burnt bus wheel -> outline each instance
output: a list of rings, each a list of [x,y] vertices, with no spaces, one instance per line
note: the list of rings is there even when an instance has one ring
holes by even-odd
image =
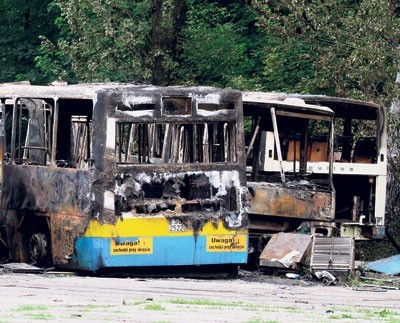
[[[48,256],[48,244],[46,235],[42,233],[37,233],[32,235],[29,241],[29,257],[31,261],[32,262],[41,265],[46,263]]]

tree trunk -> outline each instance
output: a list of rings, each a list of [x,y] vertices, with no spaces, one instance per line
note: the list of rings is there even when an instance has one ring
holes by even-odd
[[[164,6],[166,1],[160,0],[152,0],[152,28],[150,44],[152,59],[152,83],[158,85],[169,85],[173,81],[172,66],[168,67],[167,60],[176,61],[179,55],[178,50],[178,37],[184,25],[185,21],[187,7],[184,0],[177,0],[173,1],[172,7],[170,12],[165,12]]]

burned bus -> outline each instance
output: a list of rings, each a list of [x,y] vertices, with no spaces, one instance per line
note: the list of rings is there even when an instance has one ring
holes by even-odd
[[[1,146],[3,159],[0,165],[2,239],[7,245],[11,260],[94,272],[109,268],[124,268],[166,266],[215,265],[229,269],[247,261],[248,246],[242,110],[241,92],[202,87],[163,87],[109,84],[54,86],[0,85],[1,117]]]
[[[248,178],[249,198],[250,239],[256,255],[262,251],[268,238],[265,234],[276,232],[292,232],[302,227],[303,231],[314,233],[322,232],[331,234],[334,227],[335,193],[333,182],[333,111],[326,107],[307,104],[302,100],[297,98],[282,98],[273,93],[243,93],[243,100],[245,121],[247,173]],[[319,160],[325,160],[329,166],[326,174],[316,174],[309,170],[309,164]]]
[[[363,240],[383,237],[384,227],[386,183],[386,133],[384,108],[374,104],[355,100],[322,96],[245,92],[243,98],[245,125],[247,170],[249,191],[250,238],[254,249],[261,253],[266,239],[274,232],[300,232],[329,236],[352,237],[358,240]]]
[[[336,203],[335,220],[342,237],[353,237],[358,240],[382,239],[385,234],[385,216],[387,173],[387,129],[385,108],[374,103],[346,98],[312,95],[302,95],[301,97],[306,103],[327,106],[335,112],[335,125],[333,179],[336,192]],[[323,163],[310,165],[310,171],[321,174],[327,172],[327,165]]]

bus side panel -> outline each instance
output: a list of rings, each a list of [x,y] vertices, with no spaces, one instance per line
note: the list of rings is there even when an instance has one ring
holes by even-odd
[[[323,192],[299,187],[289,188],[283,187],[276,183],[260,183],[252,182],[248,184],[252,189],[254,193],[249,195],[250,207],[249,212],[254,214],[274,216],[275,217],[287,217],[313,220],[326,221],[334,220],[334,210],[332,201],[331,192]]]
[[[47,250],[49,256],[51,255],[55,265],[68,263],[74,249],[74,243],[77,236],[83,235],[89,222],[90,205],[94,203],[90,200],[90,176],[89,171],[64,168],[54,168],[38,166],[5,164],[4,168],[5,178],[2,205],[7,210],[7,216],[8,238],[11,258],[16,261],[29,261],[28,254],[29,242],[32,236],[39,233],[45,235],[47,242],[47,246],[51,245],[51,249]]]
[[[75,245],[76,250],[73,260],[74,266],[79,269],[95,271],[101,268],[114,267],[157,266],[182,265],[229,264],[241,264],[247,262],[247,255],[248,243],[247,230],[226,230],[220,222],[216,227],[210,222],[206,223],[198,235],[194,235],[191,229],[181,232],[169,232],[169,220],[161,216],[158,218],[135,218],[120,220],[116,225],[102,224],[92,220],[89,228],[84,236],[78,238]]]
[[[6,164],[4,167],[4,175],[7,180],[4,183],[4,189],[2,203],[4,209],[11,210],[22,210],[45,213],[64,211],[70,207],[79,209],[82,213],[87,210],[91,204],[90,197],[90,180],[88,171],[65,168],[53,168],[37,166],[19,165]]]

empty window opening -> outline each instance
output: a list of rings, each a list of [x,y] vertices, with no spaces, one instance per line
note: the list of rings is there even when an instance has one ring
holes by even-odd
[[[234,122],[216,122],[212,123],[181,124],[151,123],[147,124],[125,123],[117,123],[116,152],[116,157],[117,163],[140,164],[148,163],[153,164],[170,164],[193,163],[224,162],[236,162],[236,128]]]
[[[172,98],[163,98],[163,106],[164,114],[167,115],[191,115],[192,113],[192,99],[190,98],[174,98],[170,97]]]
[[[18,99],[15,105],[16,112],[14,116],[17,118],[13,121],[13,114],[12,110],[6,113],[6,148],[8,157],[12,158],[16,164],[39,165],[45,166],[50,160],[51,155],[52,107],[43,100],[33,99]],[[12,132],[13,122],[15,130],[15,143],[12,142]]]

